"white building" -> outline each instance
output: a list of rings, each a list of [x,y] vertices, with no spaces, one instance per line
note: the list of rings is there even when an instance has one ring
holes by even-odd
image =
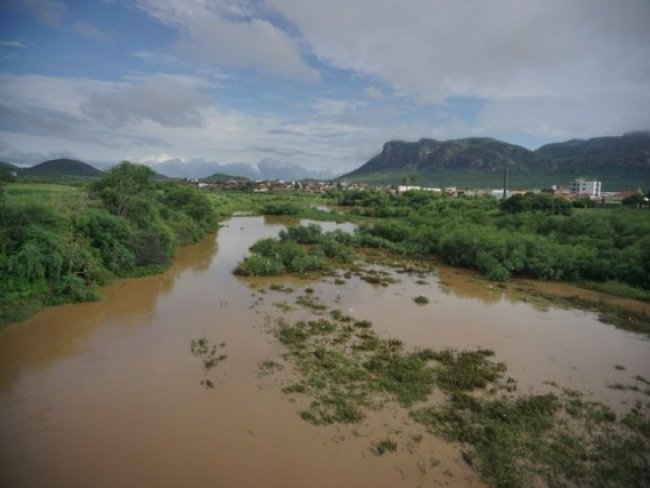
[[[437,193],[443,192],[441,188],[436,188],[416,186],[403,185],[399,185],[397,188],[397,192],[398,194],[413,190],[418,191],[427,191]]]
[[[601,197],[601,187],[602,183],[599,181],[589,181],[583,178],[579,178],[572,181],[570,191],[579,195],[586,195],[590,197]]]

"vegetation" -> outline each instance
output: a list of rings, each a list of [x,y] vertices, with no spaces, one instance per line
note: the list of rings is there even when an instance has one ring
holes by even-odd
[[[218,209],[221,216],[229,216],[236,212],[243,212],[255,215],[265,215],[281,217],[298,217],[321,221],[341,221],[346,220],[346,216],[342,215],[334,210],[330,211],[319,209],[317,206],[331,204],[331,200],[325,199],[324,195],[308,193],[288,192],[283,191],[275,192],[255,193],[251,190],[245,190],[208,191],[204,193]]]
[[[17,184],[9,187],[0,210],[0,275],[4,276],[0,284],[0,325],[25,318],[44,305],[96,299],[96,287],[106,283],[114,277],[136,276],[161,270],[169,264],[178,245],[195,242],[208,232],[216,229],[217,219],[213,205],[196,190],[173,183],[155,182],[153,171],[146,167],[124,162],[107,172],[86,190],[55,185]]]
[[[532,486],[541,481],[549,486],[645,486],[650,480],[646,462],[650,452],[650,430],[646,408],[640,402],[620,418],[609,408],[601,403],[585,400],[580,392],[572,391],[516,396],[516,382],[511,378],[503,379],[507,369],[505,364],[494,361],[492,350],[406,350],[398,339],[381,339],[369,327],[360,330],[350,326],[338,310],[330,310],[331,320],[321,318],[292,324],[282,319],[277,321],[274,334],[289,352],[281,357],[293,364],[299,375],[281,389],[298,403],[301,418],[315,425],[361,423],[370,410],[381,410],[387,402],[394,402],[431,433],[459,445],[463,459],[493,486]],[[395,440],[387,437],[371,445],[370,450],[379,457],[400,447]],[[271,374],[282,366],[273,360],[263,369]],[[642,385],[646,379],[642,377],[636,381]],[[434,389],[440,393],[433,398]]]
[[[314,224],[307,226],[297,226],[281,232],[279,240],[269,238],[258,241],[250,249],[252,254],[241,262],[235,270],[236,274],[247,276],[270,276],[291,273],[302,275],[315,271],[321,271],[327,268],[328,262],[348,262],[353,254],[348,246],[351,237],[347,234],[339,231],[324,234],[320,226]]]
[[[386,438],[376,443],[372,448],[372,452],[377,456],[381,456],[388,452],[395,452],[397,449],[397,443],[389,438]]]
[[[416,304],[421,305],[425,305],[429,303],[429,299],[427,297],[420,295],[413,299]]]
[[[342,232],[323,233],[318,226],[294,227],[280,234],[280,240],[267,240],[251,248],[252,255],[241,263],[237,270],[239,274],[254,275],[293,273],[302,274],[312,271],[319,271],[351,262],[356,248],[376,248],[400,256],[418,258],[429,255],[438,256],[450,264],[476,269],[492,280],[503,281],[514,275],[545,280],[560,280],[583,283],[629,297],[646,299],[650,290],[650,219],[645,211],[624,209],[612,210],[574,210],[568,202],[543,194],[516,195],[500,203],[491,198],[468,198],[448,199],[428,192],[412,191],[396,196],[374,190],[351,190],[330,195],[350,214],[373,218],[373,222],[362,226],[353,236]],[[364,280],[377,283],[384,281],[378,274],[368,273]]]

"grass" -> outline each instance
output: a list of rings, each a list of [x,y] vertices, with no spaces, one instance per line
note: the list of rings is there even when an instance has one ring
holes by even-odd
[[[603,282],[590,282],[580,283],[583,287],[597,291],[620,297],[650,302],[650,291],[635,287],[616,281],[607,281]]]
[[[205,193],[218,208],[222,216],[230,216],[237,212],[248,212],[255,215],[262,215],[264,207],[270,208],[288,203],[295,203],[298,209],[295,215],[297,217],[320,221],[333,221],[350,220],[335,211],[328,212],[313,207],[319,205],[325,205],[331,202],[316,194],[286,192],[270,193],[256,193],[240,191],[218,191],[206,190]]]
[[[517,395],[512,378],[502,381],[507,370],[506,365],[495,360],[492,350],[417,349],[408,351],[398,338],[382,339],[369,328],[352,326],[362,320],[342,321],[343,312],[335,309],[329,311],[330,320],[321,318],[293,323],[280,319],[274,329],[275,336],[289,351],[283,357],[294,365],[299,376],[281,388],[284,393],[293,397],[299,405],[298,413],[302,419],[314,425],[361,423],[370,410],[380,410],[388,403],[396,404],[431,433],[459,446],[464,462],[479,472],[488,485],[522,487],[541,483],[550,486],[646,486],[650,480],[646,462],[650,453],[650,424],[647,408],[640,404],[619,418],[612,409],[601,403],[583,399],[581,393],[567,390],[559,393]],[[378,456],[397,450],[397,443],[388,437],[372,444],[371,451]],[[648,380],[641,376],[634,378],[637,384],[646,385]],[[434,389],[442,393],[442,399],[432,400]]]
[[[204,337],[192,340],[190,346],[191,351],[194,356],[200,358],[202,362],[204,370],[209,370],[216,366],[227,358],[227,354],[218,354],[219,350],[224,348],[226,344],[225,342],[211,345],[209,341]]]
[[[368,283],[375,285],[386,287],[397,282],[397,280],[393,279],[387,271],[378,270],[370,269],[359,273],[360,278]]]
[[[324,310],[327,308],[319,298],[308,295],[304,295],[298,297],[295,301],[295,303],[309,309],[315,310],[317,311]]]
[[[294,291],[293,288],[286,286],[282,284],[272,284],[270,285],[269,286],[269,290],[273,291],[277,291],[285,293],[290,293]]]
[[[281,302],[273,303],[273,305],[281,310],[281,311],[285,313],[289,312],[293,310],[293,307],[285,301],[286,302]]]
[[[4,188],[8,204],[26,205],[27,204],[45,204],[60,209],[65,207],[69,207],[78,199],[83,198],[85,190],[81,187],[67,185],[43,183],[14,183],[7,184]]]
[[[501,378],[507,369],[505,364],[500,362],[494,362],[488,359],[494,353],[489,350],[467,351],[458,351],[446,349],[440,352],[430,354],[430,356],[441,364],[437,378],[437,383],[440,388],[448,392],[461,391],[468,391],[478,388],[484,388]]]
[[[269,376],[284,369],[282,365],[278,362],[273,360],[266,360],[259,364],[259,376],[262,377]]]
[[[421,295],[416,297],[413,300],[416,304],[421,305],[425,305],[429,303],[429,299],[426,297]]]
[[[372,327],[372,322],[371,322],[367,320],[359,320],[361,321],[356,321],[354,322],[354,326],[359,328],[366,329]]]
[[[371,451],[377,456],[382,456],[386,453],[391,452],[395,452],[398,446],[396,442],[387,437],[387,438],[373,444]]]
[[[493,399],[478,398],[462,393],[454,393],[444,407],[428,407],[411,412],[412,417],[433,432],[449,440],[469,447],[465,459],[480,472],[487,481],[496,486],[530,486],[540,477],[550,486],[562,486],[569,484],[584,486],[643,486],[649,481],[646,457],[649,453],[648,442],[640,438],[648,424],[640,415],[632,416],[617,424],[615,414],[603,405],[574,398],[569,406],[563,405],[562,399],[553,394],[531,395],[511,399],[504,396]],[[568,419],[562,415],[563,410],[570,415]]]

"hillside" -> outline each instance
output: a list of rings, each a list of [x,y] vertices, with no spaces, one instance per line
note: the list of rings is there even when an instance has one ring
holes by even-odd
[[[30,168],[25,169],[25,173],[30,176],[37,176],[41,177],[45,176],[50,177],[54,176],[59,177],[97,177],[101,176],[102,172],[86,163],[77,160],[67,159],[56,159],[43,162]]]
[[[250,181],[250,179],[246,177],[238,176],[233,176],[222,173],[217,172],[205,178],[202,178],[201,181],[211,183],[231,181],[233,180],[238,181]]]
[[[2,161],[0,161],[0,168],[5,168],[11,171],[19,171],[23,168],[20,168],[10,163]]]
[[[490,138],[470,138],[440,142],[432,139],[422,139],[416,142],[391,141],[384,144],[382,152],[354,171],[338,179],[352,181],[363,181],[371,183],[396,184],[407,178],[416,184],[442,186],[475,187],[502,187],[504,167],[509,169],[511,187],[537,187],[555,184],[567,186],[572,179],[582,176],[602,179],[604,190],[610,191],[650,187],[650,131],[627,134],[619,137],[604,137],[587,140],[574,140],[546,145],[534,151]]]

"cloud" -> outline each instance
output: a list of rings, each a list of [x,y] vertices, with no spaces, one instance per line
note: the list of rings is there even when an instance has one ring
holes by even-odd
[[[530,97],[514,100],[497,101],[486,104],[479,114],[477,125],[489,129],[492,134],[522,132],[530,135],[540,142],[556,141],[568,138],[588,138],[597,136],[619,134],[643,128],[650,127],[650,91],[632,99],[625,95],[618,94],[586,94],[581,96],[539,97]]]
[[[269,179],[296,180],[300,180],[308,178],[319,179],[330,179],[334,176],[332,172],[328,170],[322,171],[318,171],[308,170],[297,164],[285,162],[276,159],[266,158],[259,162],[257,165],[260,175],[264,179]]]
[[[72,25],[72,29],[78,34],[85,39],[96,42],[103,43],[108,43],[112,41],[114,36],[111,32],[106,31],[99,28],[93,24],[85,21],[79,21]]]
[[[439,103],[447,97],[466,96],[491,99],[579,92],[582,86],[604,85],[613,81],[619,84],[631,75],[630,54],[647,52],[650,42],[647,20],[650,16],[650,3],[645,0],[631,0],[619,5],[603,0],[524,2],[518,0],[449,2],[441,0],[413,0],[407,3],[396,0],[333,0],[326,2],[298,0],[268,0],[270,4],[293,23],[317,56],[336,67],[370,74],[423,99]],[[647,78],[650,60],[639,57],[642,68],[636,75],[637,82]]]
[[[376,101],[380,101],[384,98],[384,94],[383,93],[378,87],[374,86],[368,86],[365,90],[366,95],[370,98]]]
[[[9,0],[6,5],[20,10],[34,17],[41,22],[48,25],[57,27],[62,25],[67,9],[64,3],[60,0]]]
[[[268,20],[259,16],[248,16],[245,3],[223,1],[207,2],[200,0],[136,0],[135,4],[142,11],[175,29],[179,32],[179,40],[176,46],[177,51],[198,61],[235,67],[263,67],[287,77],[313,81],[319,79],[318,72],[304,61],[298,41]]]
[[[92,93],[85,102],[80,105],[83,114],[110,127],[119,127],[134,122],[150,120],[167,127],[185,127],[200,126],[204,120],[202,109],[211,105],[211,99],[197,92],[191,87],[175,78],[167,77],[155,77],[136,84],[108,92]]]
[[[28,44],[24,41],[16,39],[9,39],[5,40],[1,40],[0,42],[0,46],[1,48],[24,49],[28,47]]]
[[[255,165],[247,163],[234,163],[224,164],[214,161],[207,161],[201,158],[185,160],[179,158],[165,159],[163,154],[144,157],[139,161],[149,165],[162,174],[173,177],[188,177],[205,178],[216,173],[220,173],[232,176],[241,176],[253,179],[266,179],[299,180],[307,178],[320,179],[330,179],[335,175],[329,170],[309,170],[296,163],[292,163],[272,158],[264,158]]]
[[[73,116],[63,113],[51,110],[36,109],[25,107],[19,108],[0,103],[0,130],[8,132],[25,133],[47,136],[59,136],[71,133],[75,127],[80,127],[81,121]]]

